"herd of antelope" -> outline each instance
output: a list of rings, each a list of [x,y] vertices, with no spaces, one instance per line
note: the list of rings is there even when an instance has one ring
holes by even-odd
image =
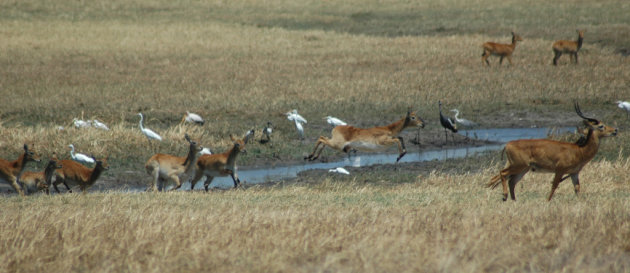
[[[548,200],[551,199],[560,182],[570,177],[573,183],[575,194],[579,193],[579,172],[597,153],[601,138],[617,135],[617,129],[606,125],[595,119],[585,117],[576,102],[575,111],[583,119],[585,127],[583,135],[575,144],[545,139],[523,140],[512,141],[506,144],[503,153],[507,155],[507,166],[486,185],[493,188],[501,184],[503,188],[503,201],[507,200],[509,187],[510,199],[515,200],[515,186],[527,172],[550,172],[555,174]],[[151,178],[150,191],[159,191],[164,189],[167,181],[175,185],[171,190],[178,190],[182,184],[180,177],[185,174],[190,177],[191,191],[200,179],[205,176],[204,187],[206,191],[215,176],[231,176],[235,189],[240,183],[237,173],[236,160],[238,154],[245,151],[246,144],[252,135],[248,133],[244,138],[230,137],[233,142],[233,147],[221,154],[203,154],[204,148],[186,134],[185,139],[189,144],[189,151],[185,157],[158,153],[149,158],[145,165],[146,171]],[[31,161],[40,161],[39,156],[25,144],[23,154],[14,161],[0,160],[0,181],[9,184],[22,196],[39,191],[48,193],[51,184],[59,194],[58,185],[63,184],[70,193],[70,185],[77,185],[84,192],[93,185],[103,172],[108,169],[107,158],[98,160],[92,157],[90,162],[95,162],[94,168],[89,168],[73,160],[59,160],[54,153],[42,172],[24,172],[26,164]],[[335,123],[330,138],[323,136],[319,137],[311,154],[305,157],[305,160],[316,160],[326,146],[347,153],[351,151],[373,151],[384,150],[393,145],[397,145],[399,154],[396,163],[406,154],[405,142],[400,135],[403,130],[413,127],[424,128],[426,122],[410,109],[403,118],[385,126],[366,128],[358,128],[339,121]],[[511,57],[518,41],[523,41],[522,37],[512,32],[512,44],[504,44],[487,42],[482,45],[483,49],[482,61],[489,65],[488,56],[493,55],[499,56],[501,64],[505,56],[512,65]],[[552,44],[554,54],[553,65],[557,65],[558,60],[562,54],[569,54],[574,61],[578,63],[578,52],[582,46],[585,31],[577,29],[578,37],[576,41],[559,40]],[[302,123],[307,122],[294,111],[287,113],[289,120],[294,120],[299,134],[304,139]],[[440,121],[443,127],[455,133],[457,130],[453,120],[442,115],[440,102]],[[143,127],[143,116],[139,113],[141,130],[149,140],[154,139],[161,141],[161,137],[149,129]],[[203,119],[196,114],[187,112],[182,121],[204,124]],[[262,131],[267,138],[265,142],[270,141],[271,123]]]

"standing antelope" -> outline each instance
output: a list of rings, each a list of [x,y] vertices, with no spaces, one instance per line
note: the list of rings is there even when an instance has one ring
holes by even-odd
[[[168,179],[175,183],[175,187],[170,190],[175,190],[181,187],[180,174],[188,174],[190,170],[194,167],[201,154],[200,153],[203,149],[203,147],[197,144],[197,142],[191,140],[187,133],[184,138],[190,143],[188,155],[185,157],[181,157],[159,153],[154,155],[146,162],[145,167],[147,172],[152,178],[152,184],[147,190],[157,191],[164,188],[164,181]],[[158,186],[158,181],[160,182]]]
[[[393,123],[386,126],[367,128],[368,129],[358,128],[347,125],[336,126],[332,131],[332,138],[320,136],[315,145],[313,153],[304,158],[312,161],[318,158],[325,147],[329,146],[334,149],[343,151],[347,153],[352,149],[368,151],[383,150],[392,145],[398,144],[399,155],[396,162],[398,162],[406,153],[406,151],[402,137],[398,136],[404,129],[411,127],[424,127],[424,121],[409,109],[405,117]]]
[[[48,195],[49,191],[49,185],[51,185],[53,175],[56,169],[59,169],[63,166],[58,163],[59,160],[54,156],[49,161],[45,168],[43,172],[24,172],[19,180],[23,183],[26,193],[29,194],[44,190]]]
[[[57,185],[63,184],[69,192],[71,192],[68,183],[79,186],[84,194],[87,189],[93,185],[100,176],[104,170],[108,170],[107,159],[99,160],[92,158],[95,160],[96,164],[94,168],[90,169],[79,163],[73,160],[62,160],[61,162],[62,168],[55,170],[55,180],[52,184],[56,192],[59,193]]]
[[[554,54],[553,65],[557,65],[557,61],[564,52],[571,55],[570,59],[575,59],[575,63],[578,64],[578,52],[581,48],[583,43],[584,34],[584,30],[576,30],[578,34],[578,37],[576,41],[560,40],[553,43],[552,47]]]
[[[495,55],[500,57],[500,64],[502,64],[503,58],[506,57],[512,66],[511,56],[516,46],[517,41],[523,41],[522,37],[518,35],[511,31],[512,37],[512,44],[503,44],[491,42],[487,42],[482,45],[483,50],[482,58],[482,62],[484,62],[489,66],[490,64],[488,60],[487,60],[490,55]]]
[[[246,151],[245,146],[248,140],[249,135],[242,139],[237,139],[230,135],[230,137],[233,142],[232,148],[220,154],[202,155],[197,161],[197,168],[194,177],[191,182],[191,190],[193,190],[196,183],[204,176],[206,177],[204,184],[205,191],[207,192],[208,188],[214,177],[231,176],[235,189],[240,183],[237,173],[236,159],[239,153]]]
[[[487,186],[494,188],[501,182],[503,189],[503,201],[507,200],[508,188],[508,179],[511,199],[515,200],[514,189],[516,185],[529,170],[555,173],[548,201],[550,201],[560,182],[570,177],[573,183],[576,196],[579,192],[580,188],[578,175],[584,166],[597,154],[601,138],[616,135],[618,130],[606,125],[595,119],[584,117],[576,101],[574,110],[582,119],[588,130],[586,136],[575,143],[569,143],[546,139],[520,140],[508,142],[503,151],[507,156],[508,161],[505,168],[497,175],[491,179]],[[563,177],[564,173],[569,175]]]
[[[28,146],[24,143],[24,152],[17,160],[13,161],[8,161],[4,159],[0,159],[0,182],[6,183],[11,185],[17,193],[24,197],[24,192],[18,183],[26,165],[30,161],[40,162],[39,156],[34,153],[33,151],[29,151]]]

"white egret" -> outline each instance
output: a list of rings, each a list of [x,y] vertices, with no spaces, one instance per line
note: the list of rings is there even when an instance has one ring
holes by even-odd
[[[91,164],[95,163],[95,160],[93,158],[83,154],[79,153],[75,153],[75,148],[73,144],[71,144],[67,147],[71,148],[70,154],[72,159],[78,162],[85,164]]]
[[[147,128],[144,128],[143,123],[143,117],[142,113],[138,113],[138,114],[140,117],[139,125],[142,132],[148,139],[150,141],[151,139],[155,139],[159,141],[162,141],[162,137],[153,131]]]
[[[347,125],[347,123],[335,117],[329,116],[327,116],[323,119],[326,119],[328,124],[332,125],[334,127],[342,125]]]
[[[303,140],[305,139],[304,134],[304,129],[301,122],[300,122],[296,120],[294,121],[296,129],[297,130],[301,140]]]
[[[618,105],[618,107],[626,111],[627,115],[627,117],[630,117],[630,102],[624,101],[617,101]]]
[[[460,113],[458,109],[452,109],[451,112],[455,112],[455,117],[454,115],[455,121],[455,122],[464,127],[473,127],[477,125],[476,123],[466,119],[461,118],[458,118],[459,113]]]
[[[330,172],[338,173],[348,175],[351,173],[344,168],[342,167],[336,167],[338,168],[329,169],[329,173]]]
[[[204,120],[200,115],[186,111],[186,113],[183,118],[182,122],[193,123],[200,125],[204,125],[205,121]]]
[[[84,128],[91,127],[91,125],[90,121],[86,121],[80,120],[76,118],[74,118],[73,121],[74,126],[77,128]]]
[[[444,116],[441,111],[441,101],[438,101],[439,104],[439,108],[440,122],[445,132],[445,143],[447,143],[447,129],[453,132],[453,133],[457,133],[457,127],[453,120],[449,117]],[[454,137],[453,135],[453,139],[454,141]]]
[[[96,128],[104,130],[109,130],[109,128],[103,123],[95,119],[92,122],[92,123],[94,126]]]
[[[298,113],[296,109],[293,109],[292,111],[285,113],[287,115],[287,119],[293,121],[298,121],[305,124],[307,123],[307,120],[305,119],[300,115]]]

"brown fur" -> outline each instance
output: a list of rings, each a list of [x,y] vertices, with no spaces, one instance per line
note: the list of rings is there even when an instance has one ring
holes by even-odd
[[[196,143],[198,142],[192,141],[186,134],[186,139],[190,144],[188,153],[186,157],[181,157],[165,154],[155,154],[149,159],[145,165],[146,171],[152,178],[152,184],[147,190],[155,191],[160,190],[165,186],[163,182],[166,180],[170,180],[175,183],[175,187],[170,190],[175,190],[181,187],[180,175],[187,173],[194,167],[199,157],[199,152],[204,148]],[[158,180],[160,183],[158,186]]]
[[[325,147],[329,146],[334,149],[348,152],[352,149],[365,150],[369,150],[384,149],[394,144],[398,144],[399,156],[397,160],[398,162],[406,153],[402,137],[398,136],[403,130],[409,127],[424,127],[424,121],[413,112],[410,109],[405,117],[387,126],[375,127],[364,129],[346,125],[337,126],[333,129],[331,138],[320,136],[312,153],[304,158],[312,161],[318,158]]]
[[[236,139],[232,136],[229,136],[234,143],[232,148],[220,154],[202,155],[197,161],[197,168],[194,177],[191,182],[191,190],[193,190],[196,183],[204,176],[207,178],[204,184],[205,191],[208,191],[208,188],[214,177],[221,176],[230,176],[233,180],[235,189],[240,183],[237,173],[236,159],[239,153],[245,152],[246,139]]]
[[[44,170],[40,172],[24,172],[19,180],[23,183],[26,194],[31,194],[40,191],[44,191],[49,194],[49,185],[50,185],[56,169],[60,169],[62,166],[58,162],[57,158],[52,158],[48,163]]]
[[[487,60],[490,55],[495,55],[500,57],[500,64],[502,64],[503,58],[506,57],[512,66],[511,56],[516,46],[517,41],[523,41],[522,37],[512,32],[512,44],[503,44],[491,42],[487,42],[482,45],[484,51],[482,55],[482,63],[485,62],[489,66],[490,64],[488,60]]]
[[[55,171],[55,180],[53,183],[53,187],[58,194],[59,192],[57,185],[64,184],[67,190],[71,192],[68,183],[80,185],[79,186],[84,194],[87,189],[93,185],[100,176],[104,170],[108,170],[107,160],[106,158],[102,160],[95,160],[96,164],[94,168],[90,169],[75,161],[71,160],[62,160],[61,162],[62,168]]]
[[[10,184],[14,189],[17,192],[22,196],[25,195],[23,190],[18,183],[26,165],[28,162],[33,161],[39,162],[40,160],[38,155],[34,151],[29,151],[28,146],[24,143],[24,152],[17,160],[13,161],[9,161],[4,159],[0,159],[0,182],[4,182]]]
[[[594,119],[589,119],[585,118],[584,122],[588,128],[587,139],[578,143],[569,143],[546,139],[524,140],[520,140],[512,141],[506,144],[504,151],[507,156],[508,161],[505,168],[501,171],[499,175],[494,176],[486,186],[494,188],[500,183],[503,185],[503,201],[507,200],[508,188],[508,179],[511,199],[515,200],[514,189],[516,185],[525,174],[530,171],[534,171],[551,172],[555,174],[548,200],[550,201],[560,182],[569,177],[571,177],[576,195],[578,194],[580,189],[579,182],[579,173],[582,169],[596,154],[598,150],[601,138],[616,135],[617,129],[606,125]],[[580,110],[576,103],[576,111]],[[565,174],[569,175],[563,178]]]
[[[563,53],[570,54],[570,58],[575,61],[576,65],[578,62],[578,52],[582,46],[584,35],[584,30],[577,30],[578,36],[577,41],[559,40],[553,43],[552,47],[554,54],[553,65],[557,65],[557,61]]]

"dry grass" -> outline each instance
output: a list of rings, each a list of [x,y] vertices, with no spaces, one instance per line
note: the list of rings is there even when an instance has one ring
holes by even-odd
[[[626,178],[630,163],[626,158],[614,162],[604,161],[588,166],[581,177],[584,194],[576,198],[569,183],[563,183],[552,202],[545,201],[551,176],[539,174],[525,176],[523,188],[517,186],[517,202],[501,202],[499,190],[492,191],[482,187],[500,166],[491,166],[485,171],[475,174],[451,175],[435,172],[412,183],[393,185],[364,184],[359,182],[342,183],[327,179],[316,184],[300,184],[211,193],[126,194],[122,193],[74,194],[35,197],[26,199],[15,197],[0,199],[0,229],[0,271],[32,272],[53,269],[57,271],[135,271],[310,272],[439,272],[511,272],[515,271],[570,272],[626,272],[630,265],[629,186]]]

